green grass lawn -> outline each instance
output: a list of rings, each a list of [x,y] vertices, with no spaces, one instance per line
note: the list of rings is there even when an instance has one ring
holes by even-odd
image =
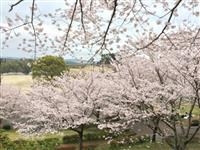
[[[67,130],[61,130],[60,132],[52,133],[44,133],[46,134],[36,135],[38,136],[34,135],[30,136],[21,134],[14,130],[4,131],[4,134],[5,132],[11,141],[12,141],[20,139],[37,139],[52,138],[61,138],[65,135],[73,135],[78,134],[74,131],[70,130],[66,129]],[[87,133],[96,134],[101,134],[102,132],[102,131],[93,127],[92,128],[86,129],[84,132],[84,134],[89,134]]]
[[[89,143],[95,143],[97,146],[94,150],[133,150],[171,150],[171,149],[167,144],[159,143],[151,143],[149,142],[141,143],[133,145],[128,145],[113,147],[106,143],[108,142],[103,139],[99,141],[89,141],[85,142],[86,144]],[[49,134],[51,133],[40,135],[42,136],[37,136],[27,137],[21,134],[20,134],[13,130],[9,130],[11,131],[5,131],[11,141],[13,141],[21,139],[29,141],[46,139],[53,138],[57,138],[62,141],[62,137],[65,135],[72,135],[77,134],[77,133],[71,130],[64,130],[59,133]],[[190,143],[187,150],[199,150],[200,148],[200,139],[198,143],[198,141],[195,141],[195,143]],[[85,131],[85,134],[89,133],[100,134],[102,131],[95,128],[90,128]],[[74,143],[74,144],[78,146],[78,144]]]
[[[19,139],[32,140],[38,139],[51,138],[61,138],[65,135],[73,135],[77,133],[71,130],[67,130],[55,133],[48,133],[40,135],[24,135],[15,131],[16,130],[9,130],[11,131],[7,131],[3,132],[6,133],[6,134],[11,141],[14,141]]]
[[[189,112],[191,107],[189,103],[188,105],[186,104],[180,108],[180,113],[185,114],[187,112]],[[200,116],[200,108],[197,106],[195,106],[193,111],[192,114],[196,116]]]

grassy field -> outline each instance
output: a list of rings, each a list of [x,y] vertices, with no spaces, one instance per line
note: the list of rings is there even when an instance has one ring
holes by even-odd
[[[10,74],[6,75],[2,75],[2,83],[5,84],[6,84],[18,87],[23,90],[25,90],[29,89],[31,85],[33,82],[32,76],[31,75],[15,74]],[[108,71],[112,69],[107,67],[91,66],[84,66],[86,67],[72,68],[70,69],[70,73],[78,73],[82,71],[85,72],[97,72]]]
[[[14,130],[9,130],[11,131],[7,131],[5,132],[8,137],[11,141],[20,140],[18,139],[31,140],[39,139],[50,138],[60,138],[60,139],[65,135],[72,135],[76,134],[74,131],[68,130],[58,133],[53,133],[55,134],[48,133],[36,136],[35,134],[35,136],[33,135],[31,136],[23,135],[19,133]]]
[[[3,75],[2,78],[2,82],[3,84],[7,84],[10,85],[15,86],[23,90],[25,90],[29,89],[31,85],[33,82],[31,75]]]

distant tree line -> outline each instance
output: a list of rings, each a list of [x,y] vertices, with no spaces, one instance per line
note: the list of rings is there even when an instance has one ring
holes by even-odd
[[[100,61],[96,64],[110,64],[114,61],[112,60],[116,60],[115,55],[114,53],[110,53],[106,54],[102,54],[101,56],[101,58]]]
[[[3,73],[18,72],[24,73],[25,74],[29,74],[31,71],[31,63],[34,61],[31,59],[10,59],[2,58],[1,61],[0,72]]]
[[[33,69],[34,71],[35,69],[33,77],[36,74],[38,74],[38,70],[44,71],[45,72],[49,69],[50,70],[54,72],[56,71],[56,69],[66,70],[70,68],[79,68],[85,66],[85,64],[78,63],[74,63],[66,61],[62,58],[57,57],[53,56],[46,56],[38,59],[36,62],[39,61],[40,63],[40,65],[35,65],[34,60],[25,58],[19,59],[1,58],[0,73],[5,73],[18,72],[26,74],[29,74],[32,70]],[[111,54],[102,54],[99,62],[97,62],[97,65],[104,64],[111,64],[112,61],[115,60],[115,54],[113,53],[109,53]],[[67,66],[64,65],[68,64],[67,65]],[[39,75],[41,73],[40,71]],[[56,68],[55,66],[56,64]],[[45,71],[43,70],[47,70]],[[52,69],[53,68],[55,69]]]

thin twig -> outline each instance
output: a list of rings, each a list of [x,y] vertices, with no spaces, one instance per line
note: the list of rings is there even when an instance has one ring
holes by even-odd
[[[31,18],[31,23],[33,31],[34,37],[34,43],[35,41],[34,46],[34,60],[36,60],[37,46],[36,48],[37,42],[37,38],[36,40],[37,36],[36,38],[36,33],[33,21],[34,21],[33,17],[34,19],[34,12],[35,0],[32,1],[32,5]]]
[[[19,1],[15,3],[10,6],[9,12],[11,12],[15,6],[19,4],[23,1],[25,0],[19,0]]]

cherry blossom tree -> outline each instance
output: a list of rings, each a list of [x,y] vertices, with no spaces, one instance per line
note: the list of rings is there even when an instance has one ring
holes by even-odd
[[[125,129],[127,128],[131,128],[135,123],[140,122],[146,123],[146,125],[148,122],[152,123],[147,125],[152,128],[154,132],[153,136],[153,140],[155,140],[155,135],[159,129],[159,122],[162,117],[166,116],[170,113],[169,109],[166,105],[171,98],[172,100],[172,96],[176,97],[178,95],[174,93],[174,95],[169,92],[170,87],[168,85],[164,86],[162,84],[163,81],[160,81],[156,71],[154,63],[152,63],[150,59],[148,59],[143,56],[126,56],[123,53],[123,57],[120,61],[120,64],[117,64],[116,69],[118,71],[110,76],[114,76],[115,83],[119,90],[114,90],[110,96],[114,95],[119,97],[113,99],[118,100],[114,102],[117,107],[119,111],[123,112],[121,116],[119,117],[118,121],[113,123],[112,120],[109,126],[112,126],[112,123],[116,129],[116,124],[122,125]],[[122,131],[122,128],[117,129]],[[108,106],[114,107],[109,104]],[[165,101],[163,100],[165,96]]]
[[[9,85],[2,84],[0,88],[0,119],[5,119],[11,121],[11,122],[13,125],[18,122],[20,122],[20,123],[25,121],[24,118],[23,114],[25,114],[30,111],[28,110],[30,109],[25,109],[24,105],[26,102],[26,97],[20,90],[15,87],[13,87]]]
[[[116,72],[113,79],[122,90],[114,91],[113,98],[120,91],[121,97],[117,99],[118,103],[114,106],[122,109],[119,110],[127,114],[123,121],[123,127],[129,127],[135,122],[139,121],[147,125],[153,129],[153,139],[155,139],[155,134],[157,133],[166,138],[170,135],[173,135],[173,142],[167,143],[176,150],[181,150],[186,148],[188,143],[192,140],[199,130],[200,125],[193,130],[191,126],[192,120],[192,113],[195,107],[199,108],[199,41],[199,36],[196,36],[195,32],[180,31],[179,33],[170,35],[173,42],[163,38],[156,43],[152,44],[149,48],[144,50],[130,53],[126,52],[121,55],[121,59],[115,64]],[[182,117],[181,109],[185,106],[189,107],[187,122],[187,125]],[[118,114],[119,119],[111,122],[109,124],[111,129],[119,127],[121,119]]]
[[[58,131],[62,129],[70,129],[78,133],[79,137],[80,150],[82,149],[83,138],[83,134],[84,130],[88,125],[93,124],[93,125],[97,124],[97,116],[96,112],[97,103],[101,94],[101,89],[98,85],[97,81],[98,77],[96,75],[80,74],[74,78],[67,75],[63,75],[62,77],[59,77],[50,83],[35,84],[27,97],[27,102],[23,104],[25,109],[29,111],[22,115],[26,121],[24,122],[18,122],[15,126],[20,132],[31,133],[36,133],[51,132]],[[20,116],[23,111],[19,112]]]
[[[196,135],[200,128],[199,126],[192,130],[191,124],[192,122],[192,114],[195,107],[199,108],[199,68],[199,35],[192,31],[181,31],[176,34],[172,34],[171,37],[174,40],[168,43],[166,39],[163,39],[158,43],[154,45],[153,49],[158,51],[156,53],[154,50],[154,58],[160,61],[159,65],[165,67],[160,68],[162,76],[165,76],[165,78],[168,78],[174,83],[182,88],[181,97],[178,103],[171,103],[171,110],[174,111],[174,115],[171,116],[172,119],[165,120],[167,125],[174,131],[174,137],[175,141],[173,146],[177,149],[184,149],[187,145],[193,138]],[[188,112],[187,125],[184,125],[183,119],[181,117],[180,108],[185,106],[186,104],[189,108]],[[156,56],[159,52],[160,56],[156,58]],[[177,119],[180,122],[177,125]],[[163,51],[164,48],[167,51]]]

